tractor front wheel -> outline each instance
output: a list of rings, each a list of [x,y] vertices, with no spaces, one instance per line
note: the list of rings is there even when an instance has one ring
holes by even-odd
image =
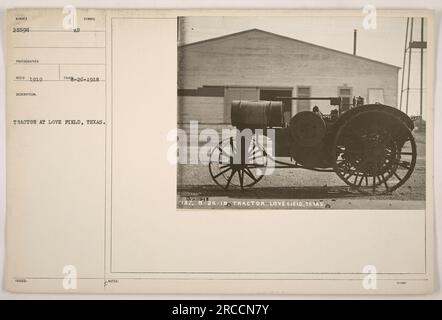
[[[259,142],[255,135],[251,140],[247,147],[243,141],[239,147],[236,137],[229,138],[220,142],[212,151],[210,156],[209,169],[210,174],[213,180],[217,185],[226,190],[230,188],[238,188],[242,189],[251,187],[260,181],[263,177],[267,166],[268,156],[264,148]],[[242,149],[244,156],[237,156]]]

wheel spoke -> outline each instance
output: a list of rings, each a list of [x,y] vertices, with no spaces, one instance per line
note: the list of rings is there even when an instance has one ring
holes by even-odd
[[[353,184],[355,185],[357,182],[359,175],[357,174],[356,173]]]
[[[244,183],[244,171],[242,170],[237,170],[239,178],[240,184],[241,189],[243,189]]]
[[[378,177],[380,181],[380,182],[384,184],[387,190],[389,190],[389,187],[385,178],[382,174],[378,176]]]
[[[256,182],[258,181],[248,167],[246,167],[245,170],[245,172],[250,178]]]
[[[348,182],[350,178],[353,174],[351,172],[349,173],[348,173],[344,175],[344,180],[345,178]]]
[[[366,175],[364,173],[361,177],[360,182],[359,180],[358,187],[360,187],[361,186],[365,176],[366,179]]]
[[[261,151],[262,150],[256,149],[257,150],[253,149],[253,151],[250,155],[249,158],[253,157],[254,155]]]
[[[221,175],[225,173],[230,170],[231,170],[230,165],[229,168],[225,169],[227,170],[222,171],[214,176],[215,179],[219,177]]]
[[[342,160],[338,163],[336,164],[340,167],[342,167],[346,166],[346,160]]]
[[[396,178],[401,182],[403,180],[396,172],[395,170],[393,173]]]
[[[233,177],[235,173],[235,170],[232,170],[232,172],[230,176],[227,181],[225,188],[225,189],[229,189],[228,188]]]
[[[401,162],[400,160],[398,163],[398,165],[408,170],[410,169],[409,163],[404,161]]]

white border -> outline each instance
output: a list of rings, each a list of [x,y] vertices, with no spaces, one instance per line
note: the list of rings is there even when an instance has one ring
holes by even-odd
[[[442,36],[440,22],[442,4],[441,0],[422,0],[418,2],[411,0],[374,0],[370,1],[352,0],[299,0],[295,3],[290,0],[269,0],[265,1],[253,0],[217,0],[213,1],[195,0],[182,1],[176,0],[164,0],[159,4],[154,0],[95,0],[92,7],[97,8],[148,8],[157,9],[172,8],[183,9],[206,8],[228,9],[242,8],[257,9],[263,8],[322,9],[328,8],[339,9],[362,9],[363,5],[371,4],[384,9],[429,9],[438,10],[435,17],[436,45],[435,103],[435,143],[434,150],[436,159],[440,159],[442,155],[441,144],[437,138],[441,136],[442,109],[442,82],[441,78],[442,74]],[[84,8],[92,6],[90,0],[73,0],[69,1],[51,0],[42,1],[20,0],[4,0],[0,5],[0,19],[2,26],[0,34],[0,134],[0,289],[0,299],[91,299],[97,298],[108,299],[226,299],[302,299],[309,298],[313,296],[295,295],[286,295],[282,296],[272,295],[197,295],[90,295],[14,294],[4,291],[3,284],[5,233],[5,204],[6,200],[5,189],[5,53],[5,14],[6,8],[15,7],[61,7],[68,4]],[[423,296],[398,296],[394,295],[384,296],[343,296],[317,295],[316,299],[343,299],[347,298],[358,299],[370,298],[375,299],[409,299],[413,298],[422,299],[442,299],[441,280],[439,276],[442,272],[442,237],[438,236],[437,230],[442,230],[442,223],[437,214],[441,205],[437,196],[435,200],[436,258],[436,278],[438,282],[435,294]],[[442,194],[442,182],[439,164],[436,160],[434,169],[435,181],[435,194]]]

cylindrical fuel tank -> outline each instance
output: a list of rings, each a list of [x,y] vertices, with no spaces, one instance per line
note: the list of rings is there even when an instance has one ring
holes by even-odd
[[[283,110],[281,101],[256,101],[234,100],[231,105],[231,121],[232,125],[241,128],[258,128],[281,127],[284,125],[283,118]]]

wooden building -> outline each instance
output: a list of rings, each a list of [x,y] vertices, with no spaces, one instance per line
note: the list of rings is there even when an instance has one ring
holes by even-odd
[[[240,99],[255,100],[271,100],[278,96],[332,97],[341,96],[349,103],[355,95],[363,97],[366,103],[382,103],[396,107],[398,94],[398,75],[399,67],[287,37],[256,29],[245,31],[198,42],[183,45],[178,48],[178,122],[180,127],[186,127],[191,120],[198,121],[201,127],[219,128],[230,124],[230,104],[232,100]],[[317,104],[323,113],[329,113],[332,108],[324,101],[295,101],[284,104],[285,114],[288,119],[295,113],[304,110],[310,110]]]

